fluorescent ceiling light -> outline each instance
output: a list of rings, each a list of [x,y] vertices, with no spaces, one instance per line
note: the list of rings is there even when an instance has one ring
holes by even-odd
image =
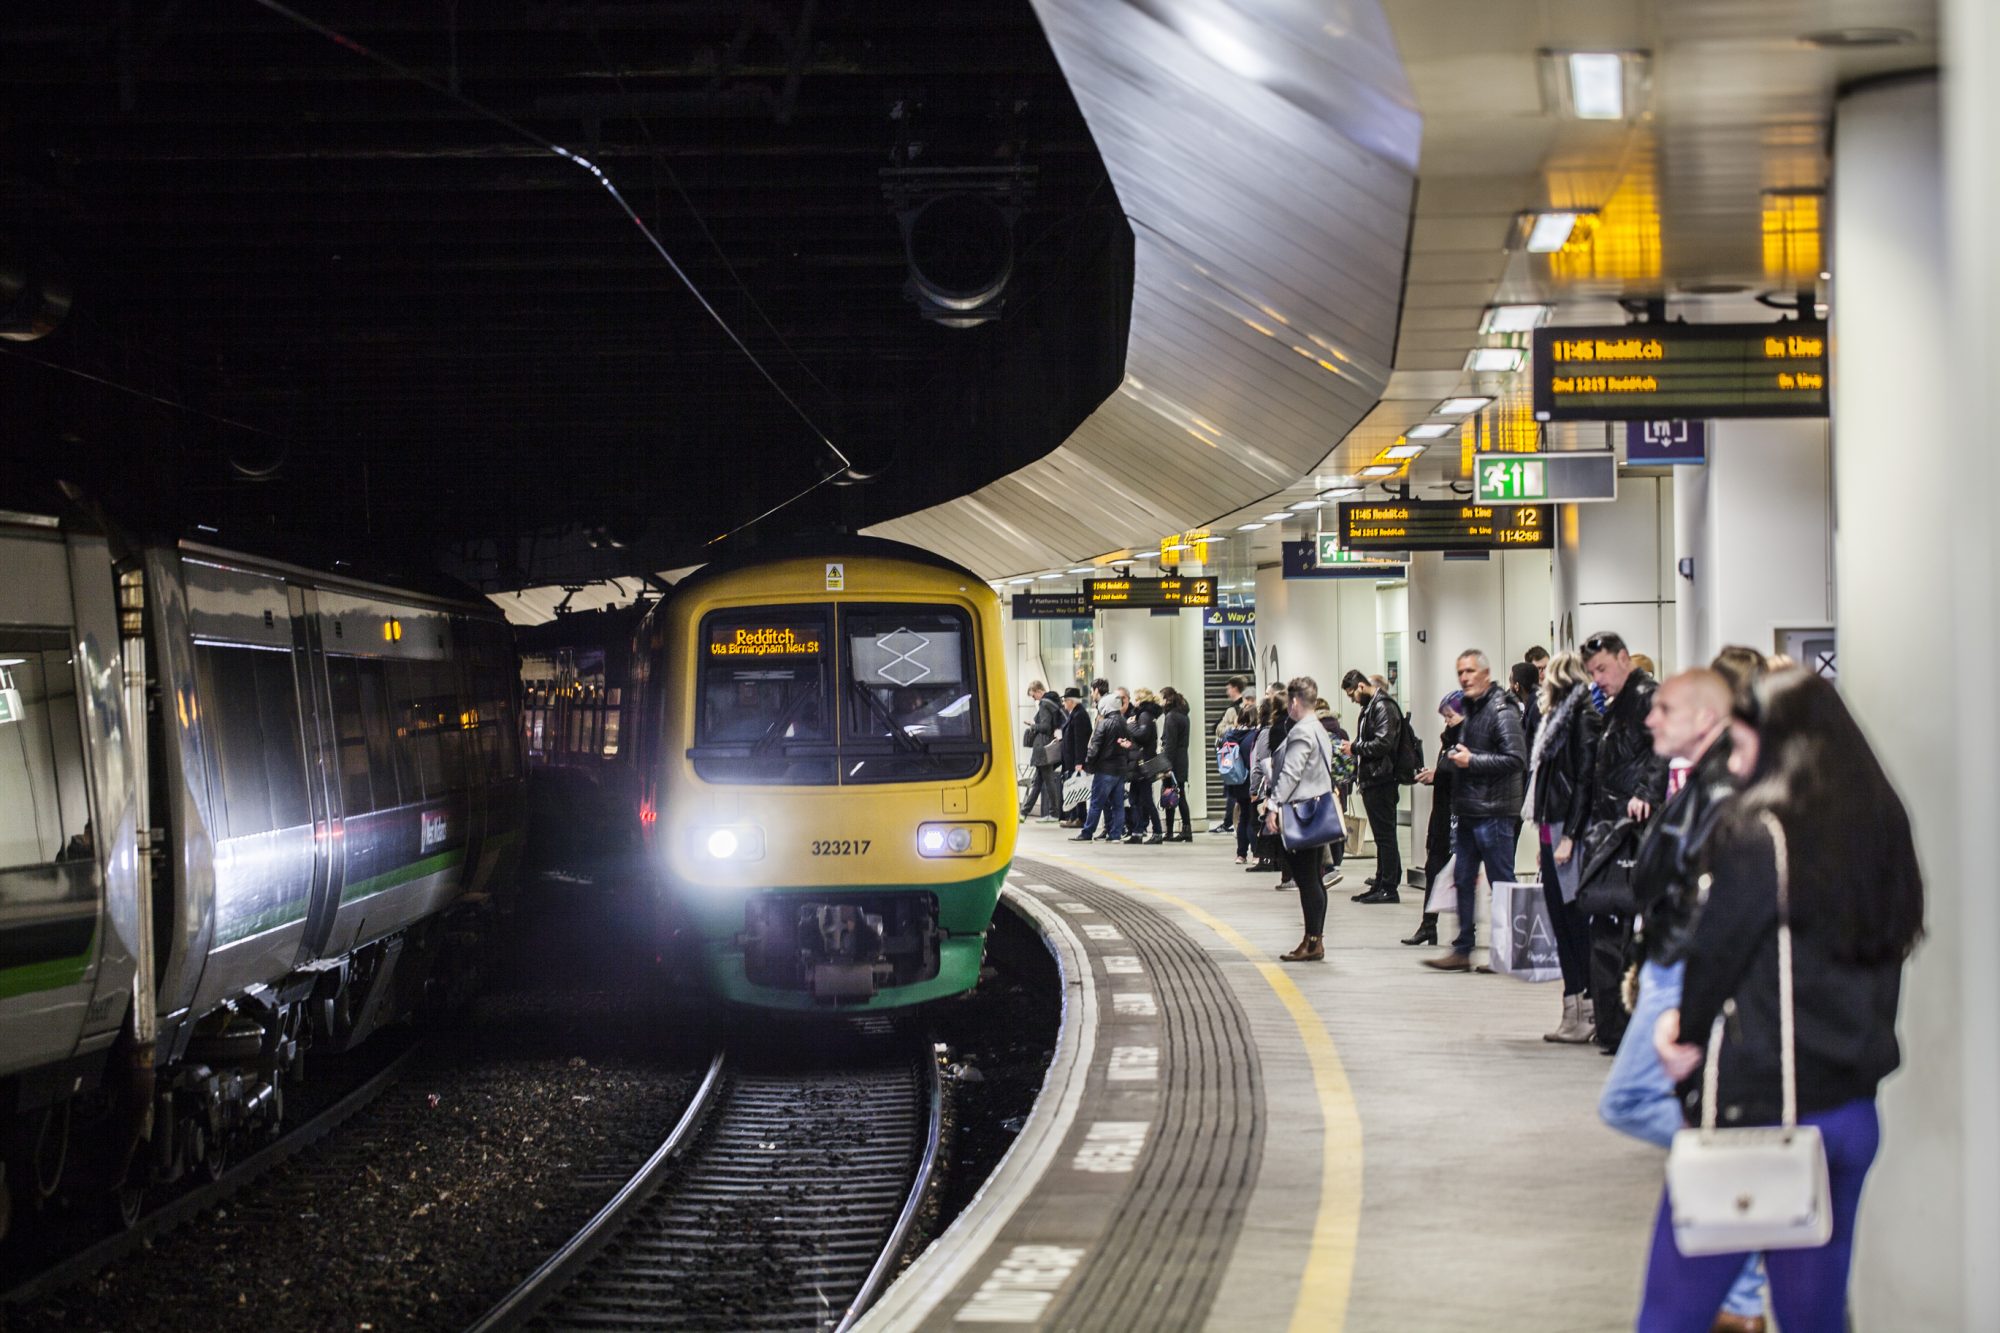
[[[1010,585],[1023,585],[1031,583],[1035,580],[1031,577],[1022,577],[1009,580]]]
[[[1321,493],[1321,499],[1338,499],[1361,494],[1363,488],[1355,486],[1332,488]]]
[[[1082,566],[1080,567],[1072,567],[1067,572],[1071,574],[1083,574],[1095,572],[1095,566]]]
[[[1241,532],[1260,530],[1267,525],[1262,522],[1252,522],[1238,525],[1235,530]]]
[[[1055,573],[1049,573],[1038,577],[1043,580],[1050,580],[1061,579],[1067,576],[1062,573],[1059,572]]]
[[[1551,212],[1535,215],[1529,229],[1526,248],[1530,253],[1549,253],[1561,250],[1568,242],[1577,222],[1578,215],[1573,212]]]
[[[1289,513],[1283,511],[1262,516],[1260,521],[1268,523],[1275,522],[1281,522],[1292,516]]]
[[[1479,332],[1487,334],[1531,331],[1543,324],[1551,309],[1545,304],[1507,304],[1487,308],[1480,323]]]
[[[1407,438],[1415,440],[1425,440],[1443,438],[1456,432],[1460,428],[1452,423],[1427,422],[1409,428],[1405,433]]]
[[[1323,502],[1317,498],[1293,503],[1288,508],[1293,511],[1310,511],[1323,507]]]
[[[1148,559],[1157,557],[1161,552],[1157,550],[1148,551],[1134,552],[1130,558],[1136,560]]]
[[[1568,56],[1569,77],[1574,113],[1579,119],[1620,120],[1624,118],[1624,58],[1618,53],[1575,52]]]
[[[1425,452],[1426,446],[1421,444],[1408,443],[1400,445],[1393,446],[1383,451],[1380,457],[1391,460],[1408,460],[1416,458]]]
[[[1468,371],[1481,372],[1511,372],[1519,369],[1524,359],[1524,351],[1515,348],[1490,347],[1473,349],[1468,356],[1465,367]]]
[[[1490,404],[1494,400],[1489,396],[1467,396],[1449,398],[1440,403],[1434,410],[1433,415],[1444,416],[1463,416],[1478,412]]]
[[[1362,468],[1360,475],[1364,477],[1375,478],[1393,476],[1403,471],[1402,466],[1394,464],[1377,464]]]

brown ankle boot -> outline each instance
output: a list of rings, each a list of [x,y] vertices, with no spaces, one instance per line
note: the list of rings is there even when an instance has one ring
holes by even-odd
[[[1281,955],[1281,961],[1293,962],[1304,961],[1324,961],[1323,937],[1318,935],[1307,935],[1293,951]]]

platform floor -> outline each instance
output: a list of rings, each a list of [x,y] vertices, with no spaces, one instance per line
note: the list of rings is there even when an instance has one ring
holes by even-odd
[[[1102,940],[1107,918],[1124,921],[1114,939],[1167,927],[1200,950],[1235,1004],[1161,1016],[1166,1071],[1197,1043],[1234,1044],[1244,1026],[1254,1048],[1224,1119],[1236,1141],[1219,1156],[1256,1159],[1245,1187],[1218,1190],[1209,1246],[1174,1231],[1170,1201],[1149,1244],[1179,1253],[1188,1272],[1176,1317],[1128,1323],[1097,1293],[1110,1279],[1094,1270],[1105,1242],[1092,1247],[1074,1176],[1053,1171],[1007,1230],[1012,1243],[1054,1238],[1085,1257],[1077,1271],[1044,1273],[1052,1290],[1043,1317],[1018,1321],[1046,1328],[1199,1327],[1208,1329],[1501,1330],[1588,1333],[1631,1326],[1663,1155],[1602,1128],[1594,1108],[1609,1062],[1592,1047],[1559,1047],[1540,1040],[1559,1018],[1559,988],[1483,974],[1439,974],[1418,965],[1433,949],[1400,946],[1420,911],[1411,891],[1400,906],[1359,906],[1348,899],[1370,870],[1365,857],[1351,863],[1330,907],[1325,965],[1277,964],[1302,933],[1296,895],[1273,890],[1276,875],[1244,873],[1223,836],[1197,834],[1194,844],[1144,847],[1076,843],[1054,825],[1023,826],[1014,885]],[[973,1267],[921,1324],[942,1327],[997,1321],[969,1296],[1011,1251],[996,1241],[993,1258]],[[1093,1116],[1117,1114],[1092,1104],[1106,1090],[1101,1069],[1082,1098],[1070,1138],[1050,1154],[1064,1169]],[[1127,947],[1092,942],[1095,969],[1105,984],[1102,949]],[[1181,1151],[1149,1141],[1141,1177],[1153,1156]],[[1162,1116],[1182,1083],[1162,1081]],[[1147,1283],[1122,1279],[1141,1309]]]

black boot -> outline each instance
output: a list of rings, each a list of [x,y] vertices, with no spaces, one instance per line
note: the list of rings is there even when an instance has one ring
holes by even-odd
[[[1424,945],[1435,945],[1437,941],[1437,914],[1427,912],[1423,916],[1417,931],[1411,936],[1404,939],[1400,943],[1411,946]]]

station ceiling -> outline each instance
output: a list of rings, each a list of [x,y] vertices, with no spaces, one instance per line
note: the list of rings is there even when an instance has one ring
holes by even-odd
[[[376,0],[168,3],[12,0],[0,25],[0,297],[55,272],[73,291],[67,316],[40,341],[0,341],[0,398],[8,407],[0,507],[38,507],[55,481],[75,481],[133,521],[221,530],[214,540],[444,563],[492,588],[667,569],[704,559],[708,542],[852,465],[782,515],[787,528],[868,523],[974,490],[1057,447],[1122,380],[1132,285],[1132,235],[1087,123],[1027,0],[596,0]],[[923,317],[913,296],[902,224],[921,203],[946,193],[986,198],[1011,225],[1013,264],[997,320],[963,328]],[[668,252],[663,257],[594,175],[550,145],[600,167]],[[979,264],[978,229],[945,235],[937,262]],[[756,357],[746,357],[681,283],[676,263]]]

